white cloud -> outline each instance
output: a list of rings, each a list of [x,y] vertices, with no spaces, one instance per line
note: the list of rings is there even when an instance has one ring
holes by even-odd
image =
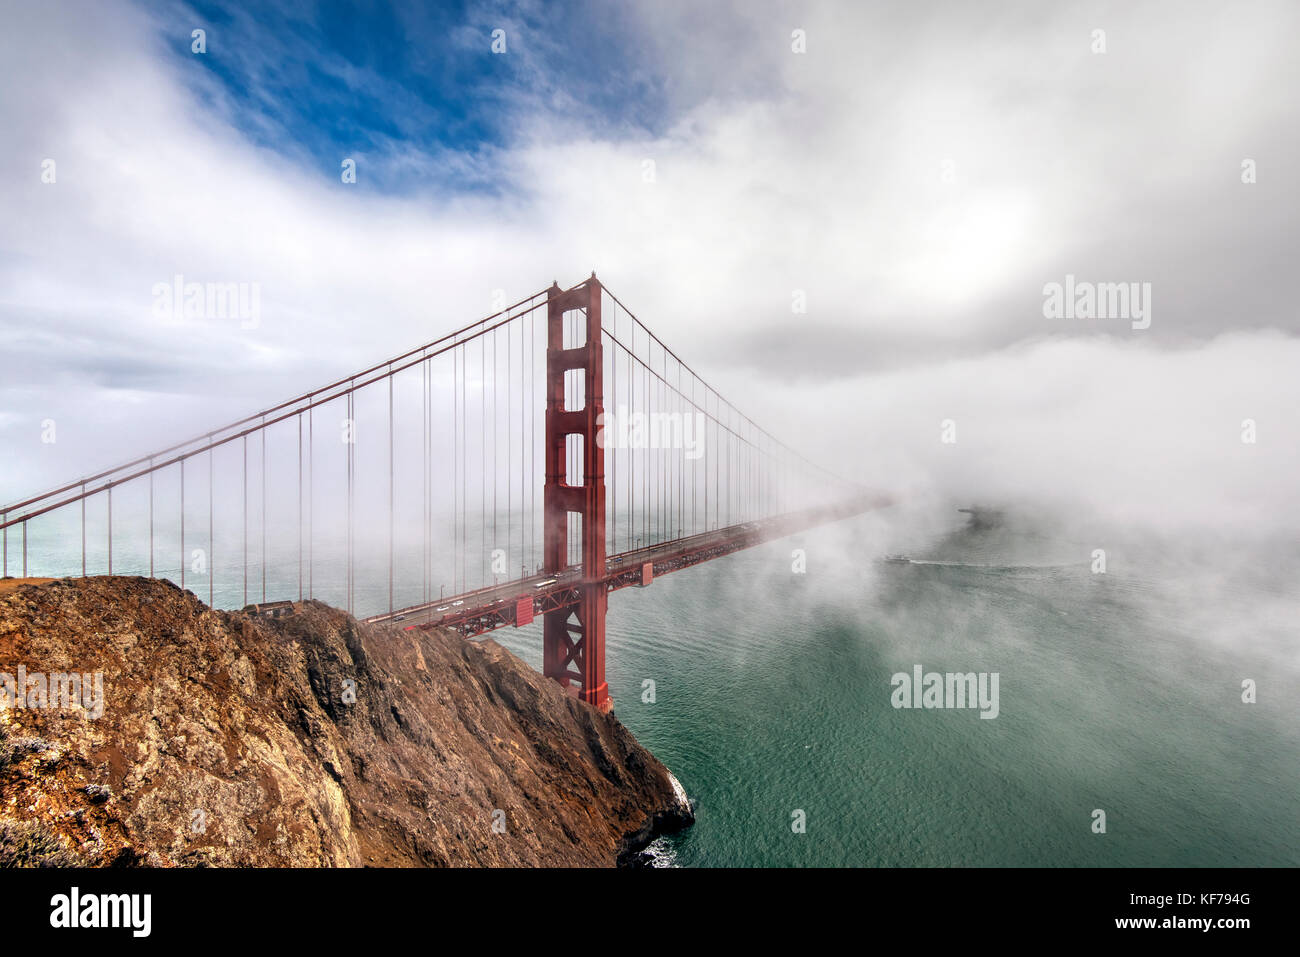
[[[0,479],[10,498],[224,420],[415,345],[490,310],[493,289],[513,298],[596,271],[624,301],[741,408],[830,463],[894,486],[901,481],[950,493],[1076,498],[1123,515],[1260,524],[1292,502],[1295,436],[1284,423],[1297,398],[1286,383],[1297,344],[1289,334],[1221,332],[1294,323],[1284,276],[1271,269],[1295,212],[1293,194],[1258,203],[1235,178],[1240,154],[1257,155],[1275,183],[1296,134],[1277,120],[1293,70],[1283,38],[1294,34],[1295,11],[1270,3],[1167,20],[1184,5],[997,18],[959,3],[921,19],[901,8],[807,7],[796,25],[785,7],[735,4],[731,16],[701,21],[690,7],[644,6],[639,20],[681,112],[661,135],[585,133],[566,118],[536,112],[510,148],[472,162],[498,166],[503,195],[386,197],[321,176],[301,156],[253,147],[194,91],[221,96],[189,63],[162,56],[164,25],[133,7],[31,8],[9,20],[0,49],[10,79],[0,85],[0,126],[11,133],[1,182],[0,332],[9,346],[0,437],[9,451]],[[1149,337],[1012,347],[1019,340],[1094,330],[1049,325],[1041,316],[1041,286],[1069,270],[1107,280],[1155,279],[1158,312]],[[155,319],[150,289],[178,272],[193,280],[260,282],[264,312],[259,326]],[[961,422],[963,458],[944,458],[931,439],[940,417]],[[1241,458],[1233,424],[1253,413],[1264,423],[1253,464]],[[50,414],[70,424],[58,450],[40,447],[38,422]],[[1087,36],[1096,23],[1108,27],[1111,53],[1093,58]],[[809,53],[789,53],[789,28],[808,30]],[[408,146],[383,160],[396,169],[422,163]],[[39,183],[40,160],[58,160],[58,185]],[[807,291],[809,315],[790,314],[793,289]],[[644,160],[655,161],[655,183],[643,182]],[[944,160],[953,159],[954,183],[941,181]]]

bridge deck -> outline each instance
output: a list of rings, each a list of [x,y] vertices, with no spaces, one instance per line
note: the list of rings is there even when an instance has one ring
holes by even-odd
[[[533,617],[578,603],[581,585],[586,584],[581,565],[573,565],[559,572],[543,573],[366,618],[367,623],[397,622],[418,619],[406,629],[443,627],[455,630],[467,638],[505,626],[531,623]],[[607,557],[605,574],[600,579],[610,591],[648,583],[644,570],[648,564],[651,569],[650,579],[817,526],[892,504],[886,497],[856,499],[840,505],[810,509],[727,527],[620,553]],[[525,612],[523,621],[516,620],[522,608]]]

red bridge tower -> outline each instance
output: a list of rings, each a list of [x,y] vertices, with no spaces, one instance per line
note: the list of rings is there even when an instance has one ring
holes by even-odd
[[[582,572],[579,603],[545,614],[543,636],[543,672],[573,694],[606,712],[613,707],[605,678],[606,550],[604,451],[596,441],[603,404],[603,364],[601,310],[602,287],[593,274],[587,282],[564,292],[555,283],[548,291],[548,335],[546,385],[543,557],[545,572],[554,575],[567,569],[569,514],[579,516]],[[564,316],[581,311],[583,321],[573,324],[576,331],[584,334],[583,341],[564,346]],[[581,477],[567,474],[569,436],[576,436],[581,448],[576,458],[581,464]],[[573,372],[570,389],[582,404],[576,409],[565,408],[566,374]]]

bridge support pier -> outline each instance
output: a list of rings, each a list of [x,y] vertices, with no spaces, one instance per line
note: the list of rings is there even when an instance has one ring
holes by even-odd
[[[605,618],[607,606],[606,570],[604,453],[596,439],[603,410],[603,360],[601,322],[601,287],[594,275],[584,284],[563,292],[554,284],[548,292],[548,336],[547,345],[543,554],[545,572],[557,576],[569,566],[569,517],[576,514],[580,527],[581,561],[580,600],[575,606],[546,613],[543,628],[543,672],[571,693],[605,712],[613,708],[605,678]],[[567,345],[564,330],[566,313],[581,313],[581,320],[571,323]],[[570,458],[581,471],[580,477],[570,474]],[[566,404],[566,382],[574,407]],[[570,437],[582,448],[570,450]]]

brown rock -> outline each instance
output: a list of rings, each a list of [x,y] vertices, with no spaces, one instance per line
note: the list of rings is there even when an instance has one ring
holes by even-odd
[[[213,610],[169,582],[144,578],[96,577],[21,586],[0,599],[0,672],[103,672],[104,711],[96,720],[80,708],[0,708],[0,857],[14,844],[23,860],[47,852],[52,863],[67,863],[54,848],[92,865],[340,866],[503,865],[607,866],[628,858],[657,833],[690,824],[691,815],[669,773],[617,720],[571,698],[493,641],[468,642],[451,633],[404,631],[400,625],[367,626],[317,601],[295,603],[293,614],[273,620]]]

